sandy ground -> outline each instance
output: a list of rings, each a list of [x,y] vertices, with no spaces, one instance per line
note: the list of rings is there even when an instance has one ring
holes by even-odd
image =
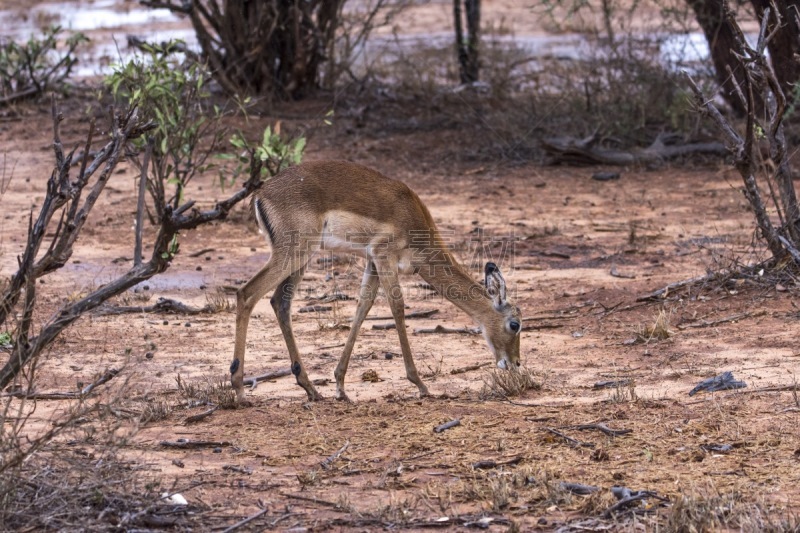
[[[781,513],[797,509],[798,407],[790,392],[764,392],[764,388],[794,384],[797,367],[795,287],[745,281],[716,282],[677,291],[658,302],[637,302],[637,297],[672,282],[751,259],[752,223],[734,174],[725,168],[626,170],[618,181],[591,180],[595,168],[552,168],[533,165],[437,163],[435,147],[455,142],[455,132],[425,132],[377,140],[366,134],[329,131],[316,136],[307,159],[342,157],[369,164],[406,182],[416,190],[465,262],[497,261],[524,316],[522,358],[544,387],[508,401],[484,398],[493,360],[479,335],[412,334],[415,328],[473,326],[469,316],[419,286],[420,278],[403,278],[408,311],[439,310],[430,318],[407,322],[416,362],[435,398],[420,400],[405,375],[395,332],[372,328],[391,321],[384,299],[379,298],[359,337],[346,382],[353,404],[333,402],[332,375],[356,302],[336,301],[329,311],[301,313],[297,310],[335,292],[356,296],[361,263],[345,259],[316,262],[304,278],[292,321],[310,375],[327,401],[311,404],[289,376],[248,391],[251,408],[218,411],[195,425],[183,421],[205,408],[188,408],[176,392],[176,377],[201,388],[226,377],[233,347],[233,312],[188,316],[145,314],[85,317],[58,339],[39,373],[39,390],[70,390],[109,367],[124,367],[136,405],[162,403],[173,406],[167,418],[144,425],[126,451],[205,513],[231,522],[268,508],[251,527],[373,528],[401,524],[415,528],[447,515],[456,525],[487,514],[503,529],[512,521],[524,529],[553,527],[601,516],[611,496],[572,497],[557,488],[561,481],[652,490],[675,503],[680,497],[731,494]],[[141,305],[166,297],[201,306],[241,285],[266,262],[270,252],[243,206],[229,220],[181,236],[181,251],[168,271],[119,298],[116,304]],[[43,321],[61,302],[87,293],[130,267],[135,171],[125,163],[113,177],[67,267],[46,277],[40,288]],[[30,108],[24,121],[3,123],[0,138],[17,167],[2,199],[0,263],[3,276],[11,273],[22,248],[28,213],[40,203],[52,164],[47,109]],[[289,357],[267,300],[258,304],[249,330],[247,375],[286,368]],[[727,370],[749,385],[745,390],[687,396],[696,382]],[[663,310],[673,335],[664,341],[632,342]],[[180,438],[222,442],[220,454],[211,449],[175,451],[158,443]],[[193,193],[208,203],[222,194],[210,176],[197,181]],[[632,432],[616,437],[568,428],[598,422]],[[85,125],[66,121],[63,138],[77,142]],[[432,427],[457,417],[462,425],[439,434]],[[328,470],[319,464],[347,443],[347,448]],[[58,402],[42,402],[37,416],[46,419]],[[630,384],[597,389],[596,382],[630,379]],[[727,454],[703,449],[710,444],[732,445]],[[575,446],[546,428],[556,429],[580,442]],[[479,460],[499,463],[495,468],[474,468]],[[380,381],[363,381],[366,371],[375,371]],[[454,370],[490,363],[477,369],[451,374]]]
[[[185,420],[206,407],[190,407],[176,388],[176,378],[201,389],[226,380],[233,348],[233,311],[191,316],[143,313],[85,316],[58,339],[37,372],[39,391],[74,390],[110,367],[123,368],[129,408],[168,408],[163,418],[145,424],[122,450],[150,474],[186,497],[196,529],[229,524],[267,509],[243,530],[355,530],[489,527],[494,530],[646,529],[678,507],[701,501],[743,510],[757,504],[765,516],[780,517],[798,513],[799,403],[790,391],[773,390],[795,384],[800,354],[796,340],[798,288],[794,284],[736,278],[690,286],[649,302],[637,298],[670,283],[759,259],[761,248],[752,249],[753,225],[736,173],[723,166],[622,169],[621,179],[605,182],[590,179],[594,171],[615,169],[554,167],[461,157],[461,132],[451,128],[360,128],[343,112],[331,128],[314,129],[306,159],[342,158],[366,164],[409,184],[428,206],[441,230],[478,280],[484,260],[497,261],[523,314],[522,360],[543,387],[512,398],[491,397],[492,357],[479,335],[415,334],[417,328],[474,326],[469,317],[410,277],[402,279],[408,312],[438,310],[431,318],[407,321],[416,364],[435,397],[423,399],[405,377],[396,332],[373,328],[392,321],[382,295],[362,328],[346,380],[352,404],[334,402],[333,373],[356,301],[322,302],[331,309],[303,314],[298,310],[336,292],[356,297],[362,263],[345,257],[312,262],[295,303],[292,321],[305,364],[326,401],[310,404],[291,376],[275,379],[248,392],[251,407],[217,411],[197,424]],[[148,305],[163,297],[198,306],[225,300],[266,262],[270,252],[244,205],[227,220],[181,235],[180,251],[168,271],[113,301],[114,305]],[[135,170],[123,162],[96,207],[67,267],[41,280],[39,322],[44,322],[61,305],[119,276],[132,264]],[[0,140],[6,160],[0,215],[0,276],[10,276],[24,247],[28,216],[39,207],[53,163],[49,105],[35,103],[0,121]],[[288,368],[285,344],[267,300],[257,305],[248,335],[246,373],[250,375]],[[616,485],[655,492],[669,502],[661,508],[653,497],[634,514],[604,515],[615,500],[607,489]],[[747,384],[745,389],[687,396],[696,383],[726,370]],[[284,110],[285,124],[318,125],[329,103],[316,101]],[[67,108],[62,134],[66,147],[83,140],[87,125],[77,105]],[[211,174],[196,180],[188,194],[207,206],[225,195]],[[221,443],[193,450],[174,450],[160,444],[182,438]],[[639,338],[662,315],[672,335],[664,340]],[[570,494],[559,483],[593,484],[602,490],[590,497]],[[32,422],[48,420],[59,408],[59,402],[40,402]],[[627,432],[616,437],[575,425],[600,423]],[[438,434],[432,428],[455,418],[461,425]]]

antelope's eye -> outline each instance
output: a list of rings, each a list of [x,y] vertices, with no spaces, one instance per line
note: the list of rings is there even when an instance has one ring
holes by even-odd
[[[509,326],[510,330],[516,333],[519,333],[521,329],[521,325],[517,320],[513,320],[509,322]]]

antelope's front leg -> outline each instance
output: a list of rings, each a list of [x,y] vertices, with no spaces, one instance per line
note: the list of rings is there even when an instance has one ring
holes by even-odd
[[[405,366],[407,378],[418,387],[421,397],[430,396],[428,389],[421,379],[414,363],[405,327],[405,307],[396,267],[397,261],[388,260],[378,264],[380,280],[387,297],[397,329]]]

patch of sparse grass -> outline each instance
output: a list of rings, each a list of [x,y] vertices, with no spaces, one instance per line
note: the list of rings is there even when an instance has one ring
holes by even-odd
[[[179,374],[176,378],[177,386],[179,393],[188,401],[190,406],[202,405],[205,404],[216,405],[223,409],[234,409],[237,405],[235,392],[231,387],[228,381],[223,377],[214,377],[210,376],[189,382],[184,380]]]
[[[143,424],[165,420],[173,413],[175,406],[170,402],[162,398],[149,398],[144,401],[139,418],[139,422]]]
[[[609,403],[631,403],[635,402],[639,399],[635,389],[636,389],[635,379],[631,378],[626,380],[619,380],[610,397],[609,398]]]
[[[640,325],[635,332],[637,342],[647,344],[654,340],[657,341],[665,340],[673,336],[674,332],[670,328],[670,320],[672,315],[672,311],[667,312],[664,308],[661,308],[654,321],[650,324]]]
[[[422,372],[421,377],[429,379],[437,377],[443,375],[443,357],[440,357],[438,360],[434,358],[433,365],[429,364],[425,362],[426,371]]]
[[[482,400],[491,399],[505,398],[518,396],[529,390],[541,390],[544,381],[532,371],[524,367],[510,370],[493,369],[484,376],[484,384],[479,396]]]
[[[235,302],[230,299],[225,289],[221,287],[217,287],[215,291],[206,294],[206,303],[207,301],[206,309],[213,313],[222,312],[231,312],[235,310]]]

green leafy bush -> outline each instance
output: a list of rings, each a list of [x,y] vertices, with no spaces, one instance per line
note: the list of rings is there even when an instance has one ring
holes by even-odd
[[[211,75],[204,64],[187,60],[180,60],[175,52],[183,45],[176,40],[159,46],[143,45],[144,53],[123,64],[115,66],[113,71],[104,81],[117,103],[130,107],[138,107],[140,113],[156,124],[149,136],[153,145],[151,173],[147,186],[154,200],[156,212],[160,221],[165,204],[176,208],[182,203],[185,188],[193,177],[210,169],[213,165],[209,157],[219,148],[226,133],[222,119],[228,111],[212,103],[208,85]],[[142,149],[147,140],[139,139],[137,148]]]
[[[64,43],[66,50],[59,51],[59,37],[63,28],[54,25],[46,30],[41,38],[31,37],[24,45],[11,40],[0,39],[0,106],[23,98],[37,95],[50,90],[62,91],[65,80],[71,75],[73,67],[78,61],[75,53],[79,46],[90,41],[83,33],[75,33],[69,36]]]

